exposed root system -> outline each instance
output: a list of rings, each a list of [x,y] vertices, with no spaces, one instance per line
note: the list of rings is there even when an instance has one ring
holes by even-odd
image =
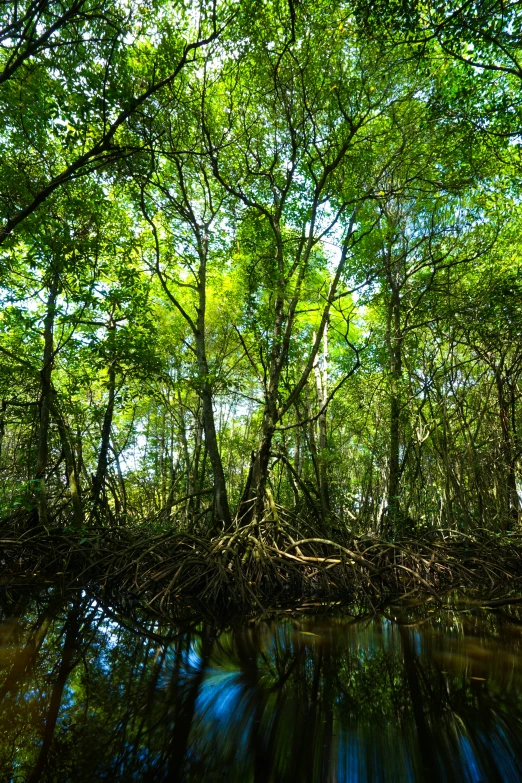
[[[522,535],[512,535],[500,539],[483,530],[470,535],[448,530],[425,536],[392,542],[370,537],[360,537],[341,542],[315,536],[302,537],[289,521],[279,519],[235,527],[226,533],[206,540],[187,533],[169,531],[153,533],[143,528],[98,528],[77,533],[60,529],[31,528],[22,532],[6,526],[0,536],[0,555],[3,584],[19,585],[61,581],[66,586],[88,585],[121,602],[140,604],[164,616],[179,617],[203,610],[214,615],[257,614],[275,606],[303,600],[336,601],[366,600],[376,603],[387,596],[420,593],[437,598],[450,589],[473,589],[489,600],[502,600],[505,595],[522,593]]]

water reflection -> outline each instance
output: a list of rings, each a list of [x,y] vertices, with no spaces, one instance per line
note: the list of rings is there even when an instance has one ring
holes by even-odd
[[[129,621],[119,621],[87,596],[79,593],[65,602],[51,591],[41,596],[0,594],[0,779],[8,781],[229,781],[262,783],[272,781],[522,781],[522,620],[516,607],[433,610],[431,605],[396,608],[371,619],[301,617],[222,631],[204,624],[190,631],[150,623],[137,627]]]

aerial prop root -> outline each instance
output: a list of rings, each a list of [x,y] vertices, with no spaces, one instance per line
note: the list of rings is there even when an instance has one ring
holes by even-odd
[[[93,528],[79,532],[57,528],[32,528],[30,533],[5,526],[0,535],[0,559],[4,560],[3,581],[12,585],[59,582],[67,586],[94,582],[103,590],[149,606],[167,614],[176,615],[185,602],[200,602],[214,612],[256,611],[279,602],[316,598],[323,599],[365,597],[372,601],[377,596],[419,592],[438,598],[442,591],[454,588],[474,588],[494,599],[517,587],[522,579],[522,537],[512,535],[502,540],[485,530],[466,535],[455,531],[442,531],[435,537],[406,538],[392,542],[374,537],[347,535],[344,541],[332,540],[319,535],[283,509],[275,521],[268,512],[262,519],[242,523],[239,519],[228,531],[206,538],[171,530],[152,532],[139,527]]]

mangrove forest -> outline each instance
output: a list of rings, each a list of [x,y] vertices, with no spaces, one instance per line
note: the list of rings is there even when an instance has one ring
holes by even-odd
[[[503,605],[522,580],[522,3],[512,0],[9,0],[0,6],[0,551],[2,587],[83,587],[100,600],[165,617],[260,615],[300,601],[339,602],[358,599],[367,609],[397,595],[422,594],[438,604],[449,590],[479,591],[489,607]]]

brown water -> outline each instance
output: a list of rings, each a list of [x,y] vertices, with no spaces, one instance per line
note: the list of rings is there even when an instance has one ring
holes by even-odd
[[[439,609],[433,605],[392,607],[371,618],[300,616],[224,630],[203,623],[189,631],[148,621],[122,620],[84,594],[65,601],[50,591],[38,597],[0,593],[0,781],[235,781],[239,782],[292,781],[522,781],[522,615],[515,605],[494,611],[462,605]]]

